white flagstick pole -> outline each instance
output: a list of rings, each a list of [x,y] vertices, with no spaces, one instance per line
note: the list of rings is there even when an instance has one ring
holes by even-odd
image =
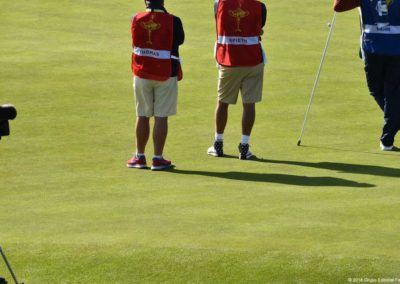
[[[316,77],[309,102],[305,116],[300,136],[298,140],[297,145],[300,146],[301,144],[301,140],[303,136],[305,130],[307,119],[315,93],[319,80],[320,76],[324,63],[326,55],[330,41],[333,30],[335,25],[337,12],[334,12],[333,18],[331,23],[327,24],[330,28],[327,39],[320,64]]]

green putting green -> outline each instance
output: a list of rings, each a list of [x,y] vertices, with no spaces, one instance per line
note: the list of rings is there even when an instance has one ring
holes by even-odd
[[[134,150],[135,107],[132,89],[130,19],[135,12],[143,10],[143,1],[67,0],[2,1],[0,15],[0,103],[12,103],[18,108],[18,117],[10,122],[11,135],[0,140],[0,242],[20,281],[30,283],[345,283],[350,279],[400,278],[399,232],[400,176],[399,152],[380,152],[379,141],[383,116],[366,88],[362,61],[358,58],[359,28],[357,11],[339,14],[301,147],[296,146],[306,108],[333,14],[330,1],[268,1],[268,18],[263,39],[269,62],[266,67],[263,102],[257,105],[257,118],[250,141],[252,151],[259,158],[253,162],[237,160],[237,146],[240,141],[241,105],[231,106],[225,137],[226,159],[207,156],[206,151],[213,141],[217,75],[213,53],[215,30],[212,1],[166,0],[166,9],[182,18],[186,34],[186,42],[181,48],[184,76],[179,91],[178,115],[171,118],[165,156],[176,164],[176,169],[168,172],[128,169],[125,164]],[[12,281],[5,266],[0,260],[0,274]],[[146,151],[148,159],[153,155],[151,142]]]

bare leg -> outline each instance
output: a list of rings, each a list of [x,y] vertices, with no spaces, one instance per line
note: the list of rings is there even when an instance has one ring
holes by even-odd
[[[162,156],[164,147],[166,141],[168,130],[168,117],[155,117],[155,120],[153,132],[154,153],[154,155],[158,156]]]
[[[147,117],[137,117],[136,124],[136,144],[137,152],[139,153],[143,153],[145,152],[145,148],[149,138],[150,129],[149,122],[149,118]]]
[[[220,134],[223,134],[227,123],[228,117],[228,110],[229,104],[224,103],[220,101],[218,101],[215,113],[216,132]]]
[[[255,103],[251,103],[245,104],[244,102],[243,106],[242,125],[242,134],[248,136],[250,136],[255,120]]]

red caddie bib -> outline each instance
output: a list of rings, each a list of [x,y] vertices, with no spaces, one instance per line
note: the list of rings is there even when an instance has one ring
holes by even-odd
[[[140,78],[153,80],[164,81],[170,78],[171,74],[171,53],[173,42],[173,16],[167,13],[153,12],[138,13],[133,19],[131,28],[133,49],[132,56],[132,72]]]
[[[261,48],[260,37],[262,30],[262,4],[256,0],[220,0],[218,5],[217,14],[217,32],[216,55],[216,59],[219,64],[226,66],[236,67],[245,66],[254,66],[259,64],[263,61]]]

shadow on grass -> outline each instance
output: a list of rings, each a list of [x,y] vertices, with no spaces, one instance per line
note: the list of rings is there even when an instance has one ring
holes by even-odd
[[[388,177],[400,177],[400,168],[394,168],[379,166],[368,165],[352,164],[343,163],[325,162],[319,162],[315,163],[311,162],[295,161],[278,160],[262,159],[257,158],[252,161],[274,164],[280,164],[291,165],[314,168],[331,170],[346,173],[370,175]]]
[[[222,172],[199,171],[187,170],[171,169],[169,173],[188,175],[195,175],[219,178],[234,180],[254,182],[276,183],[289,185],[308,186],[326,186],[324,187],[332,186],[351,187],[364,188],[368,188],[375,187],[375,185],[366,183],[360,183],[353,181],[339,178],[329,177],[313,177],[284,174],[260,173],[232,172],[228,172],[220,173]]]
[[[362,151],[351,149],[346,149],[331,147],[318,146],[308,145],[301,145],[301,147],[306,148],[310,148],[330,150],[344,152],[361,153],[365,154],[380,155],[391,156],[398,155],[398,154],[394,152],[400,152],[400,148],[399,148],[395,146],[392,151],[388,151],[384,152],[382,151],[378,152]]]
[[[393,168],[381,166],[368,165],[352,164],[343,163],[325,162],[318,162],[314,163],[312,162],[298,161],[276,160],[259,158],[255,158],[249,161],[251,161],[274,164],[281,164],[298,166],[315,168],[320,169],[325,169],[345,173],[361,174],[368,175],[388,177],[396,177],[400,178],[400,168]],[[224,158],[231,159],[237,159],[237,156],[229,155],[224,155],[223,159]]]

